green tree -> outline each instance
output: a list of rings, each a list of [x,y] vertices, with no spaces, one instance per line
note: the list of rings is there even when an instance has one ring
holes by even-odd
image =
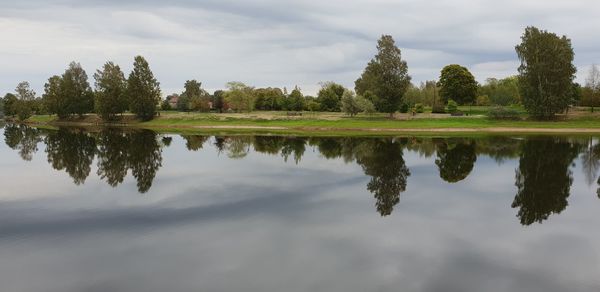
[[[304,97],[298,87],[296,87],[290,94],[288,97],[288,110],[295,111],[302,111],[304,108]]]
[[[538,118],[552,118],[557,113],[564,111],[571,102],[573,80],[577,69],[573,64],[574,54],[570,39],[565,36],[560,37],[553,33],[533,27],[527,27],[521,38],[522,42],[516,46],[516,51],[521,63],[518,69],[519,73],[519,85],[524,107],[531,116]]]
[[[489,103],[496,105],[500,105],[505,106],[513,104],[519,104],[521,99],[519,93],[518,76],[511,76],[506,78],[501,79],[491,78],[486,79],[486,83],[480,86],[478,92],[480,96],[487,96],[489,99]]]
[[[270,88],[263,88],[255,89],[255,97],[256,95],[255,104],[255,108],[259,110],[280,110],[285,97],[282,90],[278,88],[274,88],[268,87]]]
[[[317,100],[320,105],[320,110],[333,112],[340,111],[341,101],[342,97],[344,93],[347,89],[343,86],[339,84],[332,82],[326,82],[321,84],[321,88],[317,95]]]
[[[63,82],[61,76],[54,75],[48,79],[44,86],[44,93],[42,96],[42,98],[46,108],[50,114],[57,114],[61,118],[66,118],[68,115],[68,110],[65,103],[66,102],[65,97],[62,93],[62,86]]]
[[[151,120],[156,114],[157,107],[160,101],[161,97],[160,85],[154,76],[147,61],[141,56],[136,56],[134,59],[134,66],[133,70],[130,74],[127,83],[127,95],[128,97],[130,110],[140,119],[145,120]]]
[[[16,95],[17,99],[12,106],[12,110],[14,110],[19,120],[23,121],[29,118],[32,114],[32,106],[35,99],[35,93],[30,87],[29,82],[23,81],[18,84],[15,90]]]
[[[96,112],[105,120],[114,120],[117,114],[123,113],[127,108],[127,102],[126,95],[127,83],[124,74],[118,65],[116,65],[112,62],[107,62],[103,67],[102,71],[98,69],[94,76],[96,81],[95,85],[96,89],[96,97],[95,102]]]
[[[224,98],[225,92],[221,90],[216,90],[213,94],[213,108],[215,109],[220,113],[223,111],[225,103]]]
[[[79,63],[71,62],[62,76],[61,88],[60,91],[61,97],[64,101],[64,105],[68,114],[76,114],[80,116],[93,110],[94,106],[93,93],[88,81],[88,77],[86,73]]]
[[[11,93],[7,93],[3,98],[4,112],[6,116],[15,116],[16,114],[16,110],[15,105],[18,99],[17,99],[16,95],[15,95]]]
[[[228,90],[225,94],[225,99],[231,108],[236,111],[252,111],[254,106],[254,97],[253,88],[248,86],[243,83],[239,82],[228,82],[226,86]]]
[[[361,111],[361,109],[356,97],[355,93],[349,90],[345,90],[341,100],[341,107],[343,112],[351,116],[352,117],[357,114]]]
[[[456,64],[446,66],[442,69],[439,82],[440,90],[440,95],[444,102],[446,102],[451,99],[462,105],[467,104],[471,104],[476,100],[478,86],[474,77],[467,68]]]
[[[201,83],[196,80],[187,80],[184,85],[185,91],[180,95],[180,100],[186,100],[188,104],[186,108],[190,110],[203,111],[207,111],[210,109],[209,104],[210,99],[209,95],[206,91],[201,88]]]
[[[388,35],[384,35],[379,39],[377,47],[378,52],[365,69],[360,78],[355,81],[355,89],[358,94],[367,97],[366,92],[370,92],[375,106],[379,111],[389,113],[391,117],[396,112],[403,101],[403,97],[410,84],[411,77],[408,74],[408,67],[405,61],[402,60],[400,49],[396,46],[392,37]]]

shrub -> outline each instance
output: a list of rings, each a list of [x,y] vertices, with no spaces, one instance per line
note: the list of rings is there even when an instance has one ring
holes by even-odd
[[[403,113],[407,113],[409,109],[409,105],[406,103],[402,103],[400,107],[400,112]]]
[[[488,113],[488,117],[492,119],[502,119],[515,120],[520,119],[520,117],[519,113],[515,109],[503,107],[501,106],[495,106],[489,110]]]
[[[448,102],[447,109],[448,107],[448,112],[452,114],[458,111],[458,106],[456,102],[454,100],[450,99]]]
[[[418,103],[416,104],[415,105],[415,112],[418,113],[422,113],[424,112],[424,108],[423,104],[419,103]]]
[[[481,95],[477,97],[476,101],[476,105],[481,106],[489,106],[491,103],[490,99],[488,95]]]
[[[445,107],[441,104],[434,104],[432,107],[432,113],[445,113]]]
[[[359,107],[362,111],[363,112],[367,114],[372,114],[376,112],[376,110],[374,105],[372,102],[361,95],[357,95],[356,100],[359,106]]]

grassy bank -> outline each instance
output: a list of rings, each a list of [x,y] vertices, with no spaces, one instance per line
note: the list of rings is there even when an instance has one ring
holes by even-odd
[[[300,116],[289,116],[284,112],[220,113],[196,113],[162,112],[155,120],[144,122],[137,121],[130,115],[125,115],[117,122],[110,124],[103,123],[96,115],[87,115],[82,118],[75,118],[67,120],[59,120],[54,116],[40,115],[31,117],[27,122],[31,124],[43,125],[88,126],[92,125],[99,126],[108,125],[147,128],[172,131],[219,132],[227,131],[238,132],[299,133],[313,132],[340,133],[362,133],[369,132],[381,134],[404,132],[535,132],[591,132],[600,133],[600,115],[583,110],[573,111],[568,115],[560,116],[554,121],[538,121],[525,119],[519,120],[492,120],[482,114],[487,109],[479,107],[472,107],[472,115],[460,117],[451,117],[450,115],[425,113],[414,116],[407,114],[396,114],[393,120],[384,114],[366,115],[360,115],[351,118],[340,113],[304,113]],[[468,108],[463,108],[463,112],[468,112]]]

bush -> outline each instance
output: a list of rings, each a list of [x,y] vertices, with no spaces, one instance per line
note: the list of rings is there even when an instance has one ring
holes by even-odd
[[[476,100],[476,105],[481,106],[489,106],[491,103],[490,99],[488,95],[480,95],[482,96],[478,96]]]
[[[450,99],[448,102],[447,109],[448,107],[448,112],[452,114],[457,112],[458,110],[458,106],[456,102],[454,100]]]
[[[418,113],[422,113],[424,112],[424,108],[423,104],[419,103],[418,103],[416,104],[415,105],[415,112]]]
[[[358,104],[360,109],[366,114],[372,114],[376,112],[376,110],[374,105],[372,102],[361,95],[357,95],[356,100]]]
[[[402,103],[400,107],[400,112],[403,113],[407,113],[409,110],[409,105],[406,103]]]
[[[495,106],[489,110],[488,113],[488,117],[492,119],[500,119],[515,120],[520,119],[520,117],[519,113],[515,109],[503,107],[501,106]]]
[[[445,107],[441,104],[434,104],[432,108],[432,113],[438,113],[442,114],[445,113]]]

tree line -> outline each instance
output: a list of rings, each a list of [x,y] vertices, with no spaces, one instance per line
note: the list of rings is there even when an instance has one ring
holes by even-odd
[[[426,81],[418,86],[412,84],[407,64],[391,35],[384,35],[377,41],[377,53],[366,66],[352,90],[333,82],[323,82],[316,97],[303,95],[300,88],[296,87],[290,92],[285,88],[256,88],[240,82],[228,82],[225,90],[218,90],[211,94],[202,88],[201,82],[194,80],[185,81],[183,93],[170,95],[162,102],[159,83],[154,77],[146,60],[140,56],[135,57],[133,70],[127,79],[118,65],[108,62],[94,74],[95,86],[94,91],[89,84],[87,75],[78,62],[72,62],[63,74],[50,77],[44,88],[44,93],[41,98],[37,98],[27,82],[19,83],[14,94],[9,93],[3,99],[4,114],[25,119],[33,113],[43,112],[57,115],[62,118],[94,112],[109,122],[128,109],[142,120],[153,119],[158,109],[186,111],[232,111],[275,110],[298,111],[342,111],[352,116],[358,113],[382,112],[392,115],[396,112],[423,111],[423,106],[430,106],[434,113],[443,112],[457,105],[523,105],[530,115],[537,118],[550,118],[576,104],[594,106],[600,106],[600,72],[596,65],[592,66],[584,87],[574,82],[576,69],[573,64],[574,54],[570,39],[535,27],[527,27],[515,49],[520,62],[517,75],[501,79],[490,78],[483,84],[479,84],[467,68],[458,64],[447,65],[441,70],[439,80]]]

